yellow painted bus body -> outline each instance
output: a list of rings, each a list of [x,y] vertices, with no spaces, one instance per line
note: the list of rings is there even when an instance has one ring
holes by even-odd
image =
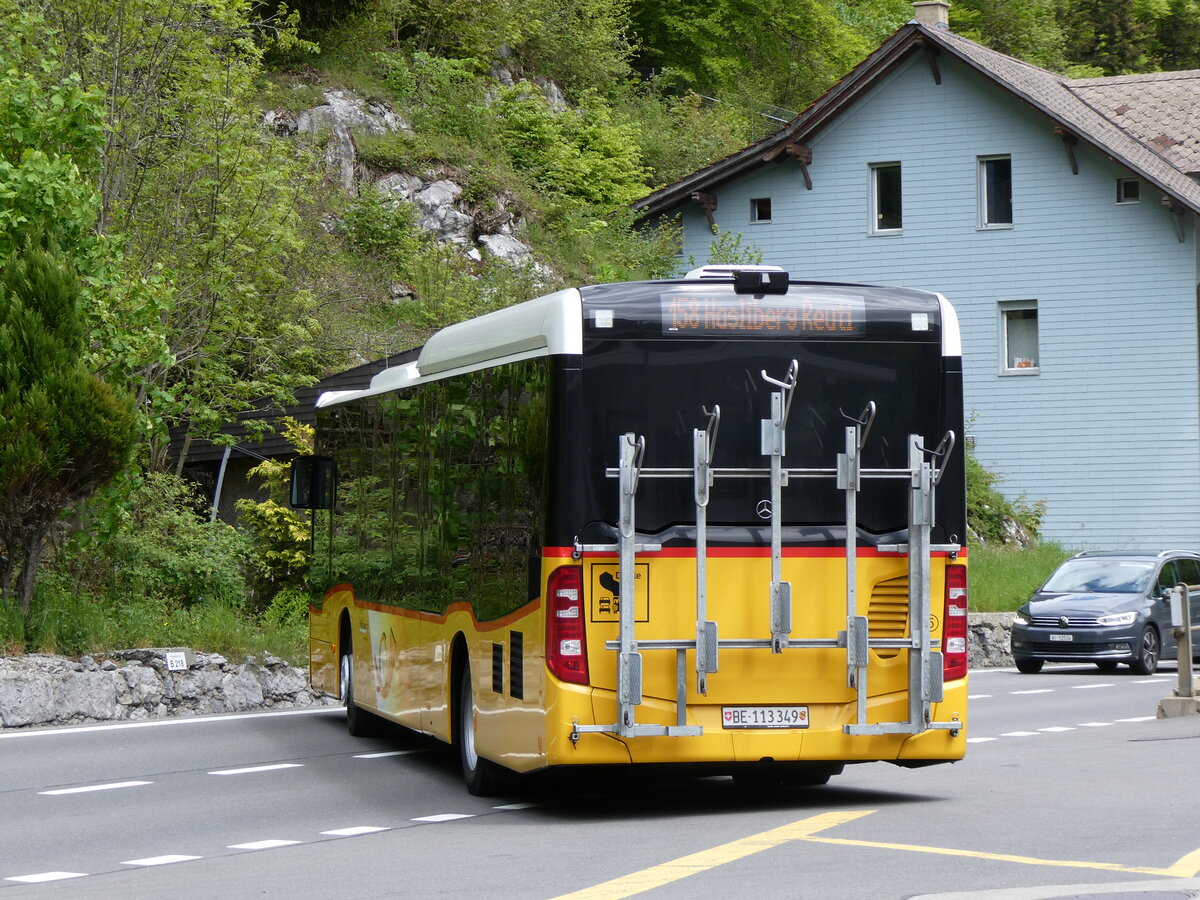
[[[918,734],[846,735],[843,726],[858,721],[857,692],[849,686],[845,648],[720,649],[718,671],[707,676],[707,696],[697,695],[694,651],[686,653],[687,724],[703,726],[701,736],[624,738],[602,733],[573,733],[574,725],[609,725],[618,721],[616,652],[604,646],[620,636],[612,591],[605,588],[617,570],[617,557],[589,554],[580,562],[548,554],[543,562],[541,585],[559,565],[583,565],[589,685],[566,684],[546,669],[544,605],[539,599],[494,622],[477,622],[467,602],[454,603],[443,615],[358,601],[351,585],[337,585],[310,614],[311,679],[315,687],[337,693],[342,617],[347,619],[353,644],[356,704],[389,720],[448,742],[452,739],[452,675],[466,652],[477,711],[475,744],[480,755],[521,773],[547,767],[608,764],[741,763],[761,760],[846,763],[862,761],[933,762],[962,759],[966,747],[967,677],[945,682],[943,701],[932,705],[932,721],[961,721],[960,730],[932,729]],[[762,549],[718,548],[708,555],[707,618],[718,623],[719,639],[769,639],[770,555]],[[647,553],[637,556],[636,640],[694,640],[696,631],[696,562],[694,554]],[[785,547],[781,577],[792,584],[792,639],[834,639],[847,624],[844,550],[790,551]],[[907,557],[870,550],[857,559],[858,614],[870,617],[870,637],[908,638]],[[870,649],[867,723],[903,722],[909,715],[909,666],[907,649]],[[635,708],[638,723],[676,725],[676,650],[643,650],[643,702]],[[723,706],[802,705],[809,711],[807,728],[723,729]],[[935,555],[931,565],[931,635],[935,648],[941,639],[945,556]],[[510,633],[521,632],[520,697],[514,697]],[[493,668],[498,645],[502,669]]]

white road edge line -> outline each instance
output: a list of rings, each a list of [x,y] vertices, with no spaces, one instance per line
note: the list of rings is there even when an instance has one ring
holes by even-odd
[[[144,720],[129,722],[98,723],[93,725],[79,726],[37,728],[33,727],[0,733],[0,740],[51,736],[137,728],[206,724],[256,718],[320,714],[345,714],[343,706],[332,706],[308,709],[220,715],[214,715]]]
[[[149,781],[126,781],[124,782],[110,783],[93,785],[70,788],[56,789],[38,792],[41,795],[56,796],[125,788],[153,784]]]

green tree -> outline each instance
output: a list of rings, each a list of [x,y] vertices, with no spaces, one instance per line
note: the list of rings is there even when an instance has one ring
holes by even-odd
[[[1062,0],[956,0],[951,9],[951,27],[957,33],[984,44],[990,48],[1053,71],[1062,71],[1067,65],[1064,36],[1057,17]]]
[[[87,497],[126,465],[136,436],[133,400],[86,369],[82,361],[85,331],[78,274],[60,250],[41,248],[34,239],[9,256],[0,275],[0,592],[6,600],[15,593],[26,627],[29,623],[36,577],[48,535],[63,512]]]
[[[1157,68],[1157,61],[1152,58],[1154,21],[1163,10],[1157,0],[1064,0],[1059,15],[1062,31],[1066,37],[1067,53],[1072,63],[1097,67],[1103,74],[1110,75],[1145,71]]]
[[[303,214],[317,190],[317,167],[300,145],[275,139],[260,127],[253,103],[265,46],[296,46],[291,20],[254,18],[249,0],[212,0],[201,5],[162,0],[34,0],[56,30],[65,69],[103,90],[107,124],[98,177],[101,203],[98,231],[123,236],[128,274],[152,303],[122,305],[133,314],[150,307],[167,352],[129,354],[140,396],[152,418],[166,426],[187,420],[196,434],[209,435],[260,396],[286,404],[294,387],[310,381],[318,365],[313,347],[320,327],[311,285],[312,262],[306,258]],[[108,317],[101,338],[106,347],[121,348],[137,340],[137,332]]]
[[[748,115],[779,115],[768,107],[773,104],[790,111],[799,110],[864,58],[881,38],[912,16],[911,4],[887,0],[862,0],[856,3],[837,3],[824,0],[680,0],[671,4],[634,0],[630,9],[639,52],[636,64],[642,71],[653,71],[685,90],[691,90],[746,109]],[[859,29],[881,20],[890,25],[883,34],[876,24],[869,32]],[[762,128],[774,127],[771,119],[761,118]]]

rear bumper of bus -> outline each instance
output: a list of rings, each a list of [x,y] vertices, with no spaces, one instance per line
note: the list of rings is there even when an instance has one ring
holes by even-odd
[[[616,697],[612,691],[558,684],[553,691],[555,698],[546,725],[544,765],[552,767],[583,765],[699,764],[736,765],[763,761],[790,762],[853,762],[888,761],[910,766],[955,761],[964,757],[966,746],[967,683],[965,679],[946,684],[943,701],[932,706],[934,721],[962,720],[963,728],[956,731],[938,729],[912,733],[849,735],[843,727],[857,720],[855,702],[807,704],[808,727],[792,728],[733,729],[724,727],[722,705],[688,704],[686,724],[702,726],[702,734],[691,736],[659,736],[624,738],[615,734],[578,731],[574,726],[612,723],[616,716]],[[873,697],[868,708],[868,722],[899,722],[908,716],[908,694],[900,693]],[[677,713],[674,703],[647,698],[638,709],[639,723],[675,725]]]

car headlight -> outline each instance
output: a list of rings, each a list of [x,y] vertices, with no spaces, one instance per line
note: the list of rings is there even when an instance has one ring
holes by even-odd
[[[1136,621],[1138,614],[1135,610],[1129,612],[1119,613],[1102,616],[1097,618],[1097,624],[1101,626],[1124,626],[1132,624]]]
[[[1031,624],[1032,620],[1030,616],[1022,612],[1017,611],[1014,615],[1013,625],[1018,625],[1027,626]]]

